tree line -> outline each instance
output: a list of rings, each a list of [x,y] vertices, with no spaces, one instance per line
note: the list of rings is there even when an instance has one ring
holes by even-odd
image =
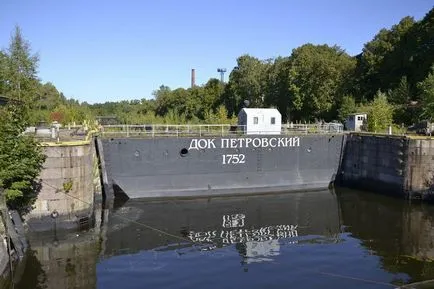
[[[283,120],[288,122],[324,120],[329,121],[335,120],[343,121],[350,112],[367,112],[370,116],[370,128],[375,130],[392,123],[409,125],[421,119],[431,119],[434,115],[433,75],[434,71],[434,7],[418,22],[412,17],[405,17],[398,23],[387,29],[381,29],[363,48],[361,53],[355,56],[349,56],[340,46],[306,44],[292,50],[291,55],[262,60],[248,54],[237,57],[237,64],[230,72],[228,82],[224,83],[213,77],[204,84],[189,88],[180,88],[172,89],[164,85],[155,90],[151,99],[146,98],[127,101],[109,102],[95,104],[81,103],[73,99],[68,99],[51,83],[41,84],[36,77],[36,66],[30,71],[14,71],[0,70],[0,94],[20,99],[20,91],[28,91],[33,104],[28,120],[34,124],[41,121],[49,122],[54,120],[64,123],[80,123],[86,120],[94,120],[96,116],[115,116],[120,123],[136,124],[151,123],[233,123],[244,101],[248,99],[252,107],[275,107],[281,112]],[[21,55],[24,67],[32,62],[37,63],[37,56]],[[0,65],[15,57],[6,52],[0,52]],[[25,80],[27,76],[32,76],[30,81]],[[381,120],[374,119],[380,116]]]
[[[133,123],[154,122],[204,122],[223,121],[225,113],[228,121],[232,121],[242,106],[244,100],[248,100],[253,107],[274,107],[279,109],[284,121],[295,121],[335,120],[344,121],[348,114],[354,112],[368,112],[368,125],[371,130],[380,130],[393,123],[409,125],[423,119],[433,119],[434,112],[434,9],[431,9],[421,20],[416,21],[411,17],[406,17],[388,29],[381,29],[372,40],[365,44],[361,53],[355,56],[350,56],[339,46],[305,44],[293,50],[290,55],[264,60],[248,55],[243,55],[238,58],[236,67],[230,71],[228,83],[222,83],[217,79],[211,79],[204,85],[187,89],[179,88],[172,90],[166,86],[162,86],[153,93],[153,99],[102,103],[90,106],[92,111],[99,115],[117,115],[121,122]]]

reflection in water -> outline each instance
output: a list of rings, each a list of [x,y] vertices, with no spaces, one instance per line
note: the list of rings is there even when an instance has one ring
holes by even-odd
[[[411,204],[402,200],[365,192],[359,192],[345,189],[341,189],[338,193],[343,222],[352,236],[361,240],[363,245],[381,258],[381,262],[385,269],[391,272],[405,272],[411,277],[411,281],[415,282],[423,280],[434,279],[434,232],[434,206],[426,204]]]
[[[238,228],[229,230],[226,229],[202,232],[189,231],[188,238],[195,243],[209,243],[213,244],[213,248],[220,247],[224,245],[237,244],[236,247],[240,254],[247,258],[246,263],[266,261],[270,261],[273,259],[260,257],[278,256],[280,246],[278,240],[293,238],[298,236],[297,225],[274,225],[262,227],[254,229],[244,229],[245,214],[234,214],[232,215],[223,215],[223,228]],[[296,240],[291,243],[297,243]]]
[[[335,194],[329,191],[255,196],[156,201],[142,200],[129,200],[111,211],[109,219],[100,236],[92,232],[84,232],[66,235],[30,236],[31,253],[27,256],[26,265],[15,288],[124,288],[289,288],[393,288],[397,285],[434,278],[434,267],[432,261],[434,257],[434,206],[417,204],[410,205],[404,201],[368,193],[339,189]]]
[[[33,235],[29,236],[29,241],[31,248],[26,259],[25,267],[20,279],[14,287],[18,289],[41,288],[64,288],[68,289],[72,288],[87,289],[91,289],[96,288],[96,265],[98,257],[98,237],[92,232],[79,232],[81,233],[58,234],[45,233],[44,235]]]
[[[157,201],[151,202],[147,200],[130,200],[116,210],[116,215],[112,215],[109,223],[104,255],[106,256],[137,252],[143,250],[164,250],[177,247],[172,244],[179,242],[192,246],[193,244],[206,245],[206,249],[219,248],[233,244],[242,244],[245,257],[261,259],[261,251],[267,257],[277,255],[280,240],[289,244],[297,242],[296,237],[306,235],[329,236],[338,234],[340,226],[338,209],[336,197],[328,191],[321,192],[295,193],[261,196],[252,196],[187,200]],[[152,229],[163,229],[164,234]]]

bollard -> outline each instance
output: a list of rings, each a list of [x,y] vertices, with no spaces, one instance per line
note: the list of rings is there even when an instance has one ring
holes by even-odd
[[[388,134],[391,135],[392,135],[392,126],[389,126],[388,129]]]

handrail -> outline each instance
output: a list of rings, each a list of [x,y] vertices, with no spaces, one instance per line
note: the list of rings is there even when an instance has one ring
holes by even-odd
[[[202,136],[214,136],[237,135],[256,134],[260,135],[269,134],[281,134],[285,135],[296,134],[308,134],[315,133],[319,134],[332,133],[343,133],[343,125],[337,124],[283,124],[280,129],[276,130],[269,129],[257,130],[252,130],[249,126],[243,125],[219,124],[184,124],[180,125],[162,124],[143,124],[141,125],[110,125],[100,126],[100,134],[102,137],[107,136],[114,136],[119,135],[128,137],[133,136],[149,136],[153,137],[158,136],[191,136],[195,135]]]
[[[91,139],[94,135],[98,133],[98,131],[96,130],[89,130],[83,140],[63,141],[59,140],[55,141],[50,141],[40,142],[40,145],[44,147],[48,147],[65,146],[73,146],[86,145],[90,144],[91,140]]]
[[[96,135],[103,137],[172,137],[215,136],[227,136],[232,135],[236,136],[249,135],[268,135],[272,134],[277,135],[314,134],[338,134],[343,133],[343,126],[338,124],[283,124],[280,130],[260,130],[254,131],[249,127],[245,125],[219,124],[155,124],[125,125],[100,125],[97,129],[89,130],[85,130],[86,134],[81,137],[74,136],[67,134],[69,130],[60,128],[57,132],[55,137],[47,134],[39,136],[35,135],[36,139],[40,138],[40,146],[64,146],[85,145],[90,143],[92,137]]]

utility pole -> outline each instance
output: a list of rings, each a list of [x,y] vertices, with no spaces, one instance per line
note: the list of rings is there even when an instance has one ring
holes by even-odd
[[[222,84],[223,82],[224,84],[224,73],[226,72],[226,68],[218,68],[217,71],[218,72],[220,73],[221,79],[220,78]]]

